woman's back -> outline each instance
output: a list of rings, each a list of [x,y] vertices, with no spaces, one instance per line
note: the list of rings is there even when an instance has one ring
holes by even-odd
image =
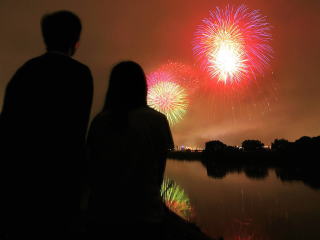
[[[91,214],[99,221],[109,220],[110,216],[115,221],[125,222],[134,220],[132,219],[147,221],[156,221],[161,218],[161,202],[160,191],[165,165],[167,150],[173,148],[173,143],[169,126],[166,117],[162,114],[146,106],[131,110],[123,115],[106,111],[99,114],[94,120],[91,126],[88,138],[88,145],[90,153],[90,175],[92,191],[89,207]]]

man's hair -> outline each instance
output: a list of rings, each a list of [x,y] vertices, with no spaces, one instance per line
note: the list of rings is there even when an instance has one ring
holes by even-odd
[[[45,45],[46,43],[47,50],[55,50],[66,51],[74,47],[79,40],[82,27],[81,22],[78,16],[71,12],[67,11],[59,11],[43,16],[41,23],[42,34],[43,34]]]

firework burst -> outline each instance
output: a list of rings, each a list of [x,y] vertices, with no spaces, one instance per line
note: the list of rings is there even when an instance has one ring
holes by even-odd
[[[258,10],[251,11],[242,4],[239,8],[228,6],[224,9],[216,8],[215,11],[210,12],[210,17],[203,20],[203,24],[198,27],[194,43],[194,52],[201,64],[210,75],[210,77],[219,81],[226,83],[239,82],[244,79],[253,78],[258,74],[262,73],[268,65],[272,56],[272,49],[269,44],[271,37],[270,31],[271,27],[266,21],[266,17],[262,16]]]
[[[150,74],[148,76],[148,86],[151,86],[159,82],[166,81],[173,82],[181,86],[181,87],[185,88],[189,95],[195,92],[199,85],[199,78],[200,74],[195,69],[190,66],[186,65],[182,63],[172,61],[168,61],[167,63],[162,65]]]
[[[166,116],[171,126],[172,125],[180,121],[184,116],[186,112],[188,105],[188,101],[187,94],[184,88],[177,84],[173,82],[167,81],[162,81],[154,84],[149,88],[147,97],[148,105],[158,111],[166,115]]]
[[[154,71],[147,76],[148,88],[148,96],[147,98],[149,106],[166,115],[170,125],[174,125],[184,118],[187,112],[189,105],[189,101],[190,97],[196,90],[199,85],[199,76],[197,72],[191,67],[181,63],[170,61],[168,63],[164,64],[159,67]]]

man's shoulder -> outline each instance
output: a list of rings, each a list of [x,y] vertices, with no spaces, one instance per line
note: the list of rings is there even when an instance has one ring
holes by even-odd
[[[24,69],[35,68],[39,67],[44,68],[49,68],[54,67],[56,68],[60,66],[62,67],[66,67],[70,69],[77,69],[78,71],[89,72],[90,72],[90,69],[84,64],[70,57],[62,55],[63,54],[55,54],[47,53],[40,56],[38,56],[27,61],[21,68]]]
[[[67,57],[67,58],[70,63],[71,64],[80,69],[84,70],[85,71],[89,71],[90,73],[90,70],[88,66],[73,58],[69,57]]]

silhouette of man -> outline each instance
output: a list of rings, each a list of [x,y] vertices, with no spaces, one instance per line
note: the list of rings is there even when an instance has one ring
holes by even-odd
[[[2,215],[6,230],[11,238],[24,239],[30,235],[32,239],[37,238],[47,239],[52,238],[61,239],[68,230],[72,217],[76,214],[79,207],[80,190],[85,167],[84,155],[85,139],[92,101],[93,89],[93,83],[91,73],[88,67],[71,58],[77,49],[82,28],[80,20],[75,14],[67,11],[60,11],[44,16],[41,23],[43,37],[47,49],[46,53],[27,62],[18,70],[8,84],[6,89],[0,124],[2,153],[1,163],[5,201]]]

